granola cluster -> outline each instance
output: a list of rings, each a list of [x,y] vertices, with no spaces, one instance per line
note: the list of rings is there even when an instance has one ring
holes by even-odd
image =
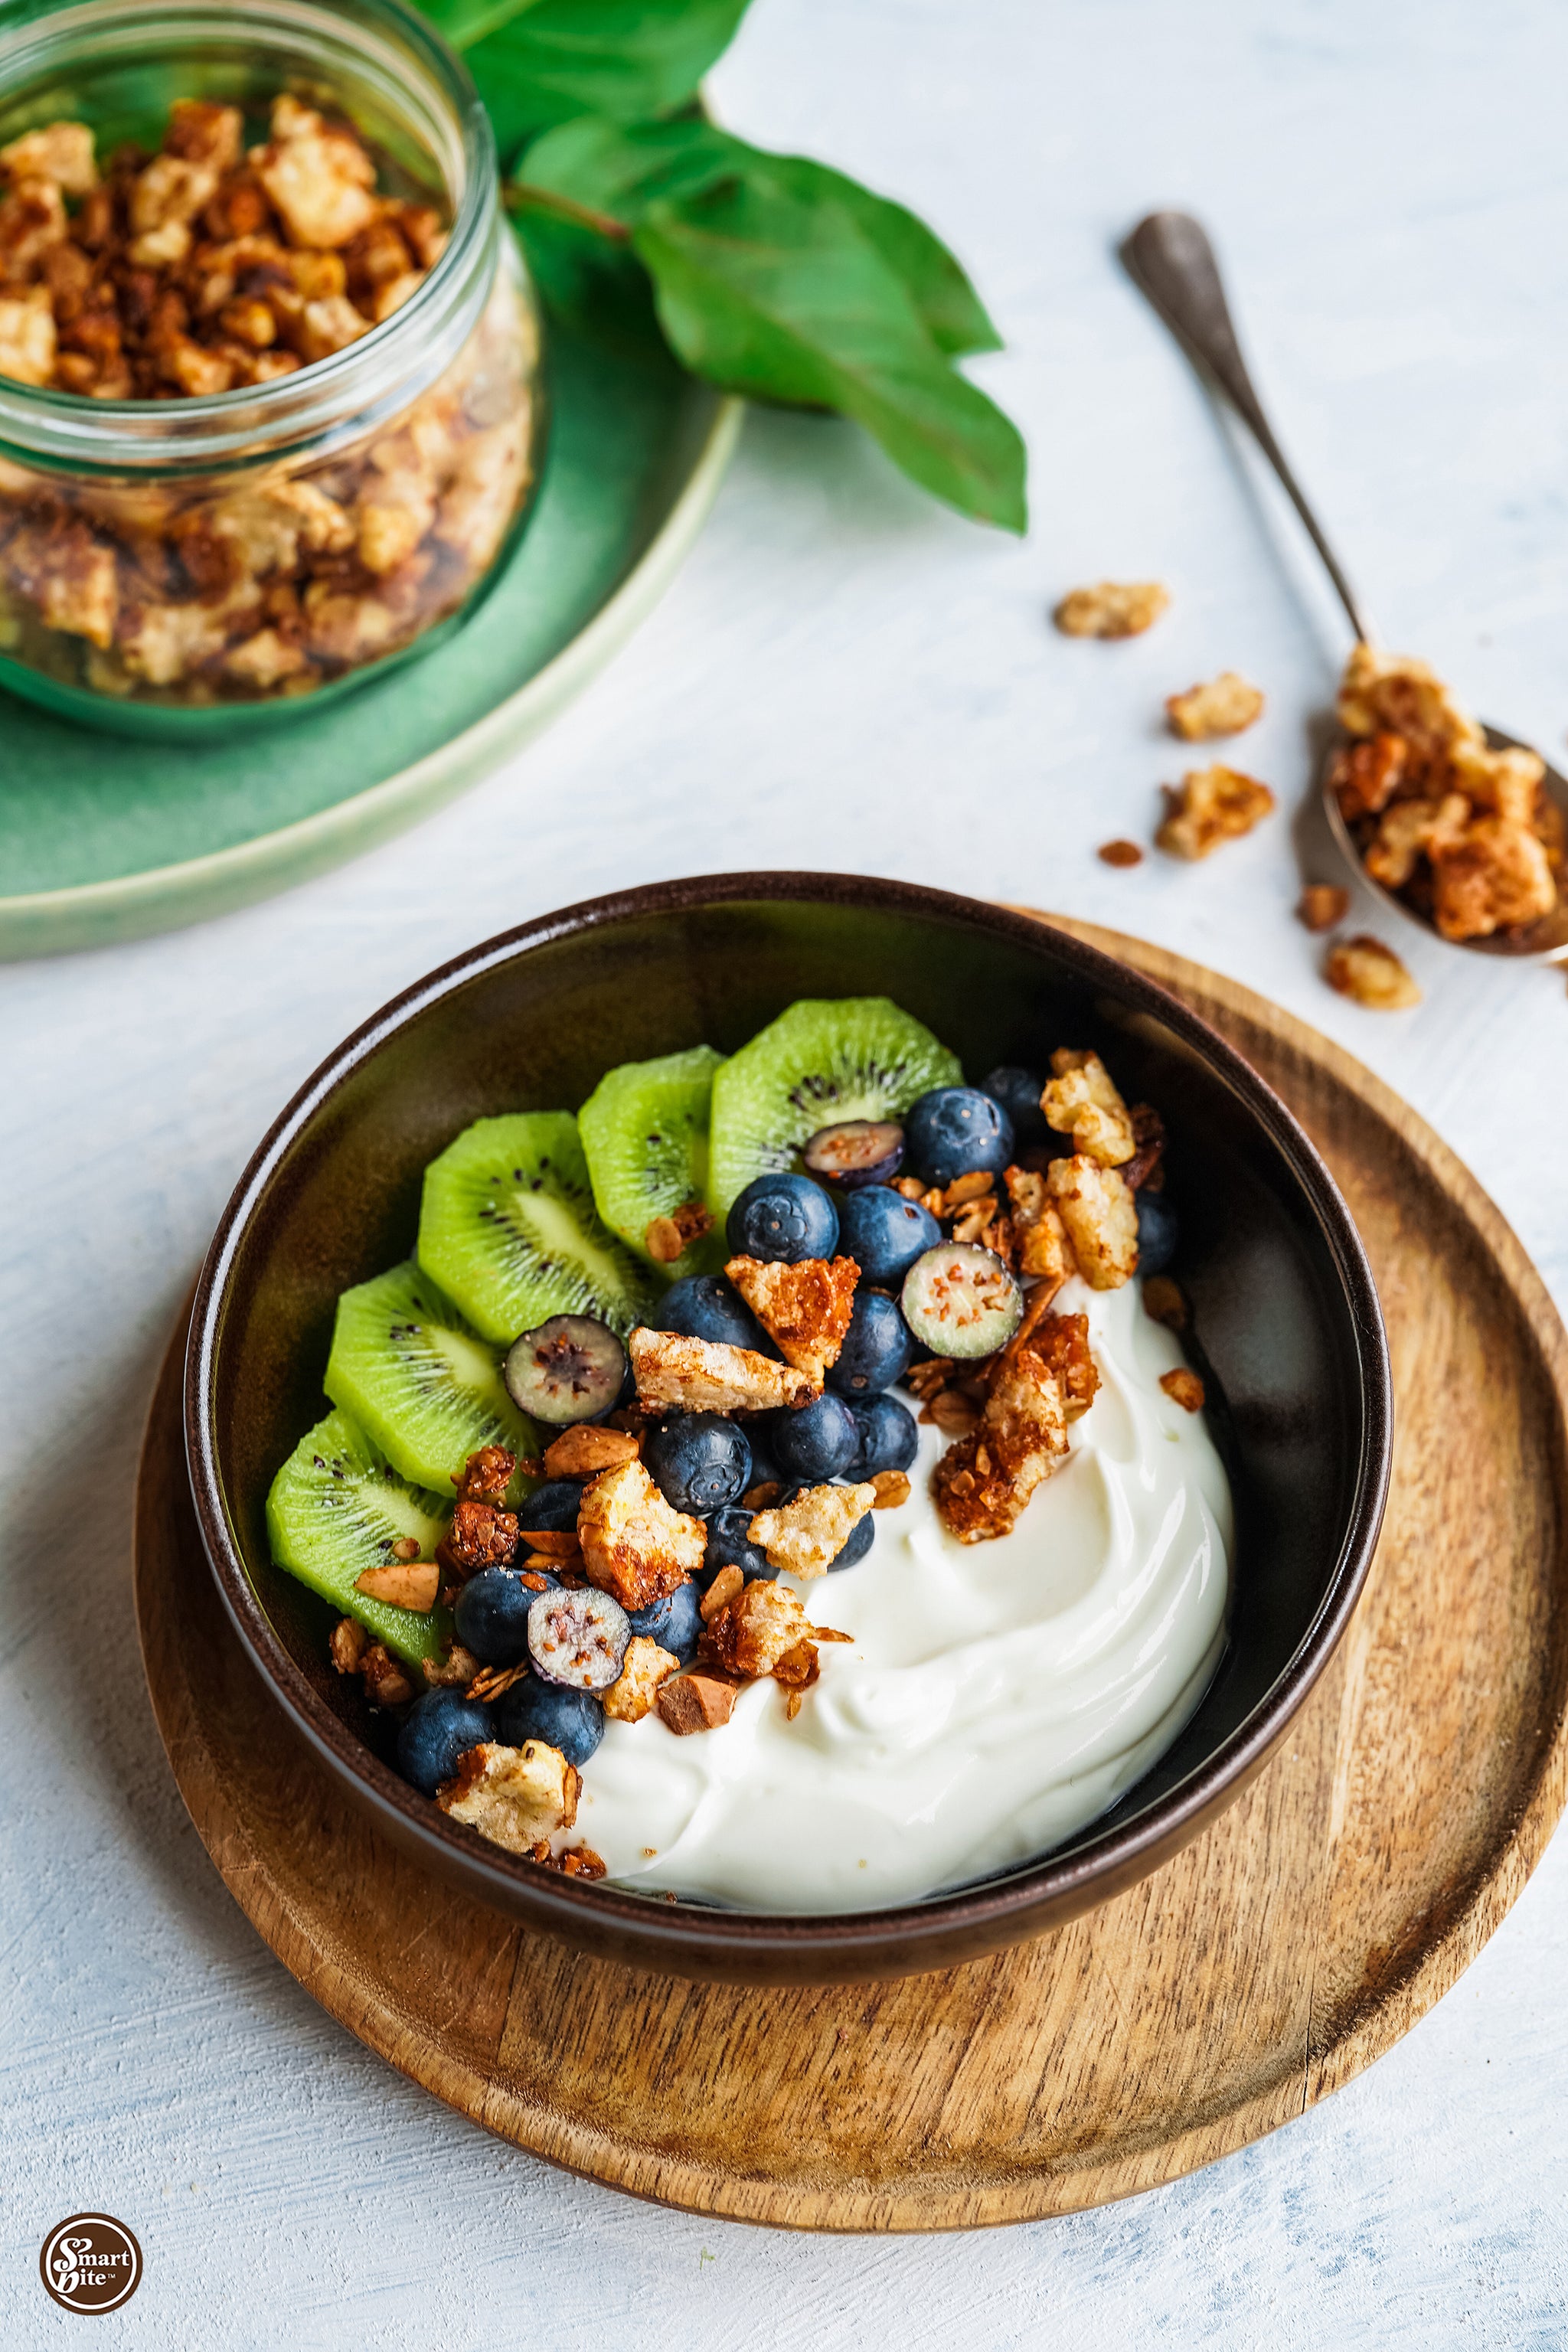
[[[298,695],[399,649],[460,605],[500,552],[529,478],[533,325],[504,268],[481,320],[447,374],[372,436],[313,466],[252,465],[196,481],[65,477],[0,459],[0,652],[68,683],[116,697],[194,704]],[[174,400],[265,387],[368,336],[415,293],[443,251],[446,229],[431,206],[376,193],[376,163],[353,131],[282,94],[272,106],[269,140],[244,151],[239,110],[195,100],[176,103],[159,154],[119,149],[100,177],[86,126],[61,121],[0,149],[0,376],[91,399]]]
[[[1352,651],[1342,682],[1337,710],[1350,740],[1336,760],[1331,781],[1342,814],[1370,877],[1430,919],[1442,936],[1455,942],[1523,930],[1555,910],[1564,878],[1565,846],[1562,819],[1542,789],[1543,762],[1523,749],[1490,750],[1482,730],[1426,663],[1361,645]]]

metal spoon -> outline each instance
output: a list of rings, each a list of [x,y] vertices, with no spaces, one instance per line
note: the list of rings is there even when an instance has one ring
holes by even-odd
[[[1334,554],[1268,422],[1243,358],[1213,248],[1200,222],[1181,211],[1164,210],[1149,215],[1131,231],[1120,250],[1129,273],[1210,384],[1223,394],[1252,435],[1298,512],[1359,640],[1377,644],[1377,632]],[[1525,930],[1447,943],[1496,957],[1525,957],[1550,962],[1568,960],[1568,900]],[[1437,938],[1436,927],[1422,914],[1367,875],[1329,781],[1334,760],[1331,751],[1320,783],[1327,819],[1340,848],[1361,878],[1399,915]],[[1568,821],[1568,780],[1547,763],[1543,782],[1548,795]],[[1484,730],[1490,749],[1535,748],[1489,724]]]

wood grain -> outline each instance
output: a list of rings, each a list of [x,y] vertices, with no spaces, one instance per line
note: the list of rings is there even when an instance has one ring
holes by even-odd
[[[692,2210],[790,2227],[895,2231],[973,2226],[1058,2214],[1140,2191],[1215,2160],[1294,2116],[1383,2054],[1453,1983],[1507,1912],[1544,1845],[1568,1793],[1568,1337],[1519,1244],[1459,1162],[1401,1101],[1349,1056],[1263,1000],[1171,954],[1082,924],[1063,923],[1180,993],[1237,1045],[1283,1095],[1322,1150],[1364,1236],[1388,1321],[1396,1396],[1396,1454],[1389,1514],[1363,1604],[1294,1735],[1248,1794],[1172,1864],[1113,1903],[1051,1937],[963,1969],[891,1984],[786,1991],[696,1985],[584,1960],[455,1895],[378,1839],[274,1709],[224,1619],[188,1507],[180,1431],[177,1334],[153,1402],[138,1495],[137,1605],[157,1717],[183,1795],[225,1881],[277,1955],[330,2011],[414,2079],[504,2137],[595,2179]]]

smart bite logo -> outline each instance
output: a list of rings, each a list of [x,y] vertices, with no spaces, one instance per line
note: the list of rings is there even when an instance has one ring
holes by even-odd
[[[40,2277],[48,2294],[61,2308],[84,2313],[104,2313],[126,2303],[141,2281],[142,2262],[140,2245],[128,2227],[106,2215],[83,2212],[60,2223],[46,2241],[40,2253]]]

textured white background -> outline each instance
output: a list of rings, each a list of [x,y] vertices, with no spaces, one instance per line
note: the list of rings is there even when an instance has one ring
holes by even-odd
[[[1562,138],[1568,16],[1536,0],[763,0],[715,88],[727,118],[761,140],[818,152],[921,206],[969,261],[1009,345],[978,371],[1025,425],[1033,452],[1033,535],[1015,545],[936,511],[845,425],[755,415],[705,538],[653,623],[548,739],[458,806],[347,872],[232,919],[132,949],[0,971],[0,1454],[5,1493],[4,2108],[0,2341],[33,2347],[72,2333],[37,2285],[38,2242],[66,2213],[103,2205],[141,2234],[146,2283],[105,2340],[183,2347],[885,2346],[1549,2347],[1566,2340],[1568,1853],[1559,1846],[1460,1987],[1374,2072],[1274,2138],[1182,2184],[1114,2210],[975,2240],[811,2241],[665,2214],[554,2173],[453,2117],[330,2023],[257,1941],[208,1865],[174,1793],[141,1684],[129,1599],[127,1535],[134,1449],[153,1369],[216,1216],[254,1139],[321,1055],[385,997],[448,954],[520,918],[623,883],[746,864],[859,868],[1036,899],[1166,941],[1263,990],[1342,1040],[1399,1087],[1476,1167],[1558,1289],[1568,1297],[1568,1002],[1562,982],[1402,940],[1428,994],[1414,1016],[1368,1015],[1328,993],[1291,910],[1299,877],[1289,815],[1200,868],[1110,873],[1091,854],[1110,833],[1146,834],[1173,751],[1156,726],[1163,694],[1235,664],[1271,696],[1246,757],[1294,804],[1342,639],[1290,538],[1110,255],[1114,237],[1153,202],[1190,203],[1213,225],[1278,421],[1389,635],[1443,664],[1485,713],[1561,748],[1568,710],[1561,647],[1568,604],[1568,155]],[[1064,643],[1044,623],[1055,593],[1105,572],[1167,578],[1177,603],[1155,634],[1123,648]]]

